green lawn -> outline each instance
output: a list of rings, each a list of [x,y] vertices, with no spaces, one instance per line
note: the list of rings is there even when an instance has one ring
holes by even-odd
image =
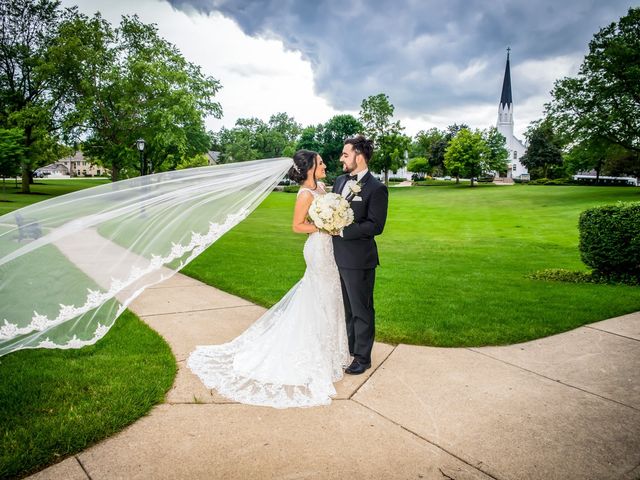
[[[12,211],[43,200],[75,191],[111,182],[110,180],[102,178],[88,179],[80,179],[71,179],[51,180],[37,179],[30,187],[32,193],[28,194],[22,194],[19,187],[16,188],[14,181],[6,181],[3,194],[1,179],[0,180],[0,216]]]
[[[127,310],[116,322],[106,336],[95,345],[76,350],[22,350],[0,358],[0,478],[12,478],[22,476],[59,461],[120,430],[145,414],[156,404],[163,401],[165,393],[171,386],[176,373],[176,363],[169,347],[162,337]],[[33,194],[20,194],[13,188],[0,198],[0,215],[17,208],[61,194],[105,183],[101,180],[47,180],[32,185]],[[70,273],[66,273],[64,281],[70,281]],[[18,302],[29,300],[23,297],[14,300]]]
[[[579,212],[591,206],[625,200],[640,200],[640,189],[625,187],[575,187],[539,186],[452,185],[433,187],[391,188],[388,222],[384,234],[378,238],[381,261],[377,274],[375,301],[377,316],[377,341],[443,346],[474,346],[517,343],[572,329],[581,325],[634,311],[640,310],[640,287],[588,284],[571,284],[527,279],[525,275],[546,268],[586,269],[579,258],[577,225]],[[273,194],[245,221],[223,237],[183,270],[185,274],[265,306],[273,305],[303,274],[304,264],[301,251],[305,236],[291,233],[290,224],[295,195],[277,192]]]
[[[529,273],[546,268],[585,269],[579,259],[577,222],[579,213],[587,207],[624,200],[640,200],[639,188],[601,187],[500,186],[483,185],[473,188],[451,185],[434,187],[391,188],[389,217],[386,229],[378,241],[382,264],[376,273],[377,340],[441,346],[463,346],[513,343],[561,332],[593,321],[640,310],[640,287],[546,282],[525,278]],[[175,376],[176,364],[165,341],[128,311],[98,344],[79,350],[25,350],[0,358],[0,434],[0,477],[20,476],[70,455],[130,424],[163,399]],[[184,273],[266,306],[274,304],[300,278],[305,268],[301,250],[306,237],[292,233],[290,224],[295,195],[277,192],[272,195],[250,216],[185,268]],[[95,180],[47,181],[34,184],[32,196],[11,192],[0,197],[0,215],[47,197],[98,184]]]

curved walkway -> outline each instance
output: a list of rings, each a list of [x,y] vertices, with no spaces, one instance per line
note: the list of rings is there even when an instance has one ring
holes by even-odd
[[[167,339],[178,361],[179,373],[164,402],[124,431],[31,477],[39,479],[220,479],[305,478],[394,479],[639,479],[640,470],[640,312],[600,322],[547,338],[504,347],[444,348],[375,344],[372,370],[361,376],[348,376],[337,385],[338,397],[329,407],[281,410],[235,404],[206,389],[184,364],[189,353],[196,345],[229,341],[259,317],[265,309],[179,274],[147,290],[129,308]]]

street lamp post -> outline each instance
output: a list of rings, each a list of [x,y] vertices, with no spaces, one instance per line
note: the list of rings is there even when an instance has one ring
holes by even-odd
[[[141,175],[146,175],[147,171],[146,164],[144,157],[145,139],[140,138],[135,142],[138,150],[140,154],[140,161]]]

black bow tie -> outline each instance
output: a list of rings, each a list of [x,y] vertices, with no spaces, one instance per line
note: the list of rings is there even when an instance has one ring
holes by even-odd
[[[358,176],[357,174],[353,175],[348,175],[347,179],[350,180],[357,180]]]

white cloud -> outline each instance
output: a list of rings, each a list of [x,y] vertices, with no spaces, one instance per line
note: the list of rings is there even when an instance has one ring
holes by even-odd
[[[220,80],[223,86],[218,96],[224,111],[223,120],[208,119],[207,127],[216,130],[223,126],[232,127],[238,117],[256,117],[266,120],[274,113],[286,112],[304,125],[321,123],[338,113],[356,114],[363,97],[383,92],[388,94],[408,135],[432,127],[444,128],[453,123],[467,123],[473,128],[485,128],[495,125],[504,69],[504,47],[513,46],[511,70],[516,135],[521,138],[530,122],[541,117],[555,79],[576,73],[587,47],[587,42],[599,25],[615,18],[617,8],[606,8],[599,4],[589,13],[575,7],[576,0],[566,5],[550,0],[543,0],[537,5],[507,1],[491,8],[478,0],[469,4],[443,0],[432,2],[405,2],[405,8],[383,1],[341,3],[334,0],[307,2],[188,0],[112,0],[108,3],[97,0],[63,0],[63,4],[79,3],[81,11],[90,14],[99,9],[108,20],[117,25],[121,14],[138,14],[142,21],[157,24],[160,34],[178,47],[189,60],[200,65],[206,73]],[[358,13],[350,19],[345,8]],[[366,22],[354,21],[368,14]],[[180,7],[173,10],[168,1]]]

